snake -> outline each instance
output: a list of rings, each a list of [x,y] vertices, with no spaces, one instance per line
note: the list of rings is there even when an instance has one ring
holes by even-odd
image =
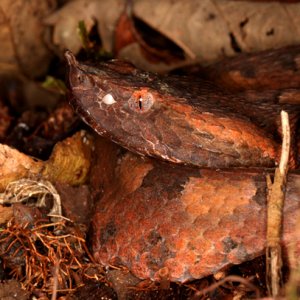
[[[278,163],[281,151],[279,117],[281,109],[289,111],[293,133],[297,133],[299,106],[280,102],[282,90],[255,91],[248,87],[246,91],[232,90],[212,81],[182,76],[162,76],[137,69],[129,63],[117,60],[99,63],[79,62],[70,51],[66,51],[70,103],[83,121],[101,136],[128,150],[128,152],[113,151],[106,166],[112,168],[104,194],[98,203],[93,219],[93,251],[95,259],[103,265],[124,265],[136,276],[142,279],[160,280],[165,279],[180,282],[196,279],[215,273],[233,264],[237,264],[255,257],[264,252],[266,225],[266,197],[267,189],[265,177]],[[287,184],[283,231],[285,245],[297,239],[294,229],[300,204],[300,178],[297,172],[289,175]],[[283,86],[288,93],[297,92],[295,79],[291,87]],[[297,165],[297,150],[293,150],[291,164]],[[277,53],[275,49],[272,54],[275,58]],[[253,76],[249,69],[246,75]]]

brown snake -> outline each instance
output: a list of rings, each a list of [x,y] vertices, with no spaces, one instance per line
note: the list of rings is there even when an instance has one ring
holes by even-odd
[[[191,84],[188,78],[167,77],[162,79],[152,74],[140,71],[128,64],[116,61],[97,65],[78,63],[70,52],[66,52],[69,69],[69,82],[71,90],[71,103],[82,119],[101,135],[106,137],[137,154],[154,157],[188,166],[178,166],[127,154],[120,157],[112,173],[111,184],[106,187],[106,193],[99,203],[93,222],[94,226],[93,244],[95,257],[103,264],[124,264],[138,277],[156,279],[167,276],[170,280],[183,281],[201,277],[213,273],[230,264],[238,263],[256,256],[263,251],[265,242],[265,200],[266,188],[264,168],[256,171],[238,170],[200,170],[189,166],[217,168],[248,167],[274,167],[280,154],[280,142],[277,117],[282,107],[291,113],[292,129],[296,128],[299,106],[282,105],[277,102],[279,92],[273,90],[255,95],[250,92],[239,95],[227,92],[206,81],[197,80]],[[296,211],[300,204],[299,175],[289,176],[285,213],[284,229],[286,241],[291,241],[296,220]],[[266,94],[273,97],[270,102],[260,100],[267,100]]]

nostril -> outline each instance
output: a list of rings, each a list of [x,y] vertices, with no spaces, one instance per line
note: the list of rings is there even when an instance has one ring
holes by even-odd
[[[77,80],[78,80],[80,84],[83,83],[83,77],[81,75],[77,75]]]

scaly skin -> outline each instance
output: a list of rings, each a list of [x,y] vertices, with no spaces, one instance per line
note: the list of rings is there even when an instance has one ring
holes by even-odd
[[[111,181],[105,179],[104,195],[97,208],[93,221],[93,251],[96,259],[106,265],[122,264],[128,267],[137,277],[158,280],[162,277],[181,282],[206,276],[232,264],[236,264],[252,258],[263,252],[265,245],[266,207],[266,184],[264,171],[249,172],[244,170],[228,171],[202,170],[168,164],[128,154],[112,163],[113,170],[109,170]],[[187,165],[218,168],[235,167],[267,167],[274,166],[279,155],[280,147],[269,133],[276,134],[276,117],[270,122],[268,116],[278,115],[281,105],[272,103],[266,104],[260,100],[269,95],[277,95],[278,92],[259,93],[258,102],[253,91],[247,96],[256,100],[252,103],[245,98],[230,94],[204,81],[195,82],[191,85],[185,78],[170,78],[161,79],[154,75],[137,70],[130,65],[119,62],[102,63],[97,67],[77,62],[71,53],[67,51],[66,56],[69,66],[69,80],[71,91],[71,103],[83,120],[102,136],[107,137],[133,152]],[[294,227],[300,203],[300,176],[292,173],[289,177],[284,215],[284,243],[295,240],[298,244],[298,237]],[[297,114],[293,114],[293,120],[297,121]],[[264,128],[258,127],[261,122]]]
[[[289,89],[294,88],[299,89],[300,83],[300,46],[298,45],[286,47],[272,51],[268,50],[259,53],[247,54],[242,54],[237,57],[226,59],[207,68],[206,72],[209,78],[233,91],[237,91],[253,89],[257,90],[262,89]]]
[[[200,278],[215,273],[223,268],[249,260],[263,253],[266,242],[266,172],[262,171],[233,170],[229,171],[201,170],[162,163],[127,154],[119,162],[112,180],[98,205],[93,221],[93,250],[96,260],[105,265],[126,265],[135,276],[144,279],[160,280],[165,279],[180,282]],[[288,180],[284,210],[283,241],[285,246],[294,242],[300,251],[300,232],[294,228],[299,218],[300,198],[300,175],[290,174]]]
[[[243,167],[247,166],[268,167],[274,166],[278,157],[280,149],[278,145],[265,130],[261,129],[242,114],[237,113],[238,108],[243,114],[248,111],[253,119],[263,111],[264,104],[249,103],[243,99],[237,99],[205,81],[194,82],[191,86],[184,78],[179,79],[169,78],[161,79],[152,74],[140,71],[130,65],[118,61],[100,64],[96,67],[77,62],[71,52],[66,52],[66,56],[69,66],[69,82],[72,96],[71,103],[82,119],[101,135],[107,137],[133,152],[143,155],[147,155],[173,162],[204,167],[222,168],[227,167]],[[114,103],[106,104],[103,100],[107,94],[112,95]],[[267,110],[272,105],[268,103]],[[277,110],[279,105],[274,104]]]

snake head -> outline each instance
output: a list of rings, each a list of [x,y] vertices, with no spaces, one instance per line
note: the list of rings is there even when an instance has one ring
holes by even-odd
[[[70,102],[81,118],[99,134],[108,137],[114,141],[133,151],[144,155],[149,145],[153,148],[153,143],[160,144],[154,129],[151,134],[152,121],[157,118],[153,116],[161,112],[158,93],[148,83],[154,81],[150,74],[141,72],[128,63],[122,61],[114,60],[107,63],[101,63],[96,66],[91,64],[78,62],[72,52],[66,50],[65,55],[68,66],[68,82],[71,93]]]
[[[244,117],[240,117],[232,108],[227,105],[230,99],[210,86],[200,82],[191,82],[182,78],[167,77],[163,79],[156,75],[138,70],[129,63],[115,60],[98,64],[79,63],[71,52],[67,50],[65,54],[69,70],[68,80],[71,93],[70,102],[81,118],[99,134],[110,139],[131,151],[143,155],[147,155],[173,162],[209,167],[254,166],[273,166],[276,154],[274,142],[261,130]]]

